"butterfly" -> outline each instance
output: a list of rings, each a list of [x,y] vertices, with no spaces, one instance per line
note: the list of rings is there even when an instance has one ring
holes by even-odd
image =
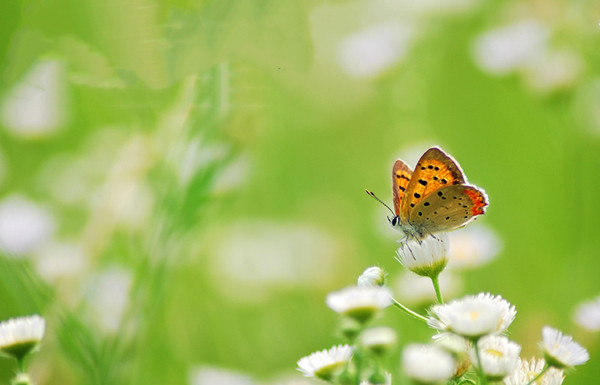
[[[392,171],[393,199],[394,211],[367,189],[367,193],[384,205],[395,215],[388,219],[392,226],[403,234],[404,240],[415,239],[419,241],[431,235],[456,229],[465,225],[479,215],[484,214],[488,201],[486,193],[481,189],[468,183],[460,166],[453,158],[438,147],[432,147],[423,154],[417,164],[414,171],[403,161],[399,159],[395,161]]]

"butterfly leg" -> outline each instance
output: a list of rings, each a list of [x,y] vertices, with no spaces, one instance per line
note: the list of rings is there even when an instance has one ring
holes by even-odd
[[[409,251],[414,261],[415,259],[416,261],[416,256],[415,258],[414,253],[413,251],[408,243],[405,243],[406,247]]]

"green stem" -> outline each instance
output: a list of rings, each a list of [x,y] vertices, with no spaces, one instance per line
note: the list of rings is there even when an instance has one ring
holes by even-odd
[[[481,384],[483,385],[487,385],[487,379],[483,371],[481,360],[480,353],[477,340],[476,339],[473,343],[477,359],[477,371],[479,376],[481,380]]]
[[[415,319],[427,323],[428,319],[425,317],[411,310],[397,301],[398,300],[393,299],[393,304],[400,309]]]
[[[551,367],[547,365],[546,365],[544,369],[535,377],[532,380],[527,383],[527,385],[531,385],[532,384],[545,374],[545,372]]]
[[[443,304],[444,302],[441,293],[439,283],[439,275],[436,276],[431,278],[435,291],[437,299],[440,304]]]
[[[353,360],[355,364],[355,369],[356,371],[354,381],[354,385],[359,385],[361,380],[362,364],[362,352],[358,349],[355,348],[355,352],[353,356]]]
[[[21,373],[26,373],[25,357],[23,356],[17,359],[18,363],[19,371]]]

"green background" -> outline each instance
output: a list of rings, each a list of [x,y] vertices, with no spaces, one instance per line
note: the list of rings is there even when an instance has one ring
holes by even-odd
[[[466,10],[417,10],[417,3],[406,2],[393,13],[384,10],[394,3],[361,1],[302,2],[259,0],[218,1],[89,0],[5,1],[0,6],[0,95],[8,95],[36,63],[53,60],[64,70],[61,104],[68,116],[55,132],[23,137],[0,126],[0,150],[4,167],[0,199],[18,194],[45,207],[57,222],[53,238],[76,241],[86,250],[88,269],[68,279],[50,283],[39,276],[33,256],[3,256],[0,274],[0,318],[39,313],[47,318],[47,331],[41,351],[31,360],[32,374],[39,384],[113,383],[184,384],[192,367],[210,364],[247,373],[262,383],[274,383],[280,375],[301,378],[294,370],[298,358],[338,343],[337,316],[324,305],[325,294],[353,283],[364,268],[378,263],[393,277],[404,269],[394,260],[396,243],[385,227],[385,211],[363,193],[367,187],[389,202],[392,161],[412,149],[438,144],[458,160],[471,182],[485,189],[491,202],[487,214],[479,221],[495,231],[503,246],[500,255],[491,264],[463,274],[463,294],[485,291],[504,296],[519,311],[509,336],[523,346],[523,357],[536,355],[542,325],[550,324],[570,334],[591,351],[591,361],[568,376],[565,384],[596,384],[598,371],[598,335],[576,327],[571,316],[576,304],[599,295],[598,231],[600,172],[600,126],[590,117],[600,101],[597,91],[600,6],[592,1],[477,2]],[[526,75],[518,71],[502,76],[488,75],[475,64],[470,50],[480,33],[525,18],[539,20],[551,30],[550,46],[570,48],[581,57],[582,69],[576,79],[556,91],[538,92],[527,85]],[[341,39],[380,22],[408,22],[417,32],[403,58],[367,79],[348,76],[335,61]],[[110,173],[121,158],[143,164],[132,172],[151,200],[138,227],[108,226],[103,235],[88,231],[103,212],[89,208],[85,195],[70,201],[60,197],[81,184],[97,199],[111,195]],[[87,295],[65,297],[64,291],[82,294],[96,272],[117,265],[133,274],[128,306],[117,333],[103,334],[86,313]],[[403,383],[397,359],[403,344],[427,341],[433,332],[392,308],[377,322],[397,329],[401,343],[387,363],[397,383]],[[245,243],[257,239],[275,263],[249,267],[249,277],[229,275],[222,249],[233,248],[233,260],[244,261]],[[182,180],[186,149],[204,162]],[[0,361],[0,376],[6,384],[13,372],[13,362]],[[76,159],[84,165],[71,175],[72,187],[61,177]],[[127,146],[140,142],[143,149],[139,154]],[[309,255],[323,256],[323,267]]]

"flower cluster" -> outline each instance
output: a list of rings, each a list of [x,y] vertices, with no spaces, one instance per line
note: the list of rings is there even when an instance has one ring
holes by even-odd
[[[341,316],[341,331],[347,340],[347,344],[335,346],[328,350],[319,351],[303,358],[298,361],[298,368],[306,377],[316,377],[332,383],[358,383],[366,385],[391,384],[391,375],[382,369],[380,358],[387,354],[395,345],[397,341],[396,331],[388,327],[369,327],[369,323],[380,315],[383,310],[393,303],[391,290],[383,285],[385,281],[385,272],[380,268],[375,266],[366,269],[358,279],[357,285],[345,288],[329,294],[326,299],[326,305]]]
[[[437,332],[430,344],[411,343],[405,346],[402,353],[401,365],[404,375],[419,384],[472,383],[475,376],[481,384],[502,382],[506,385],[560,385],[565,377],[564,370],[585,363],[590,358],[587,350],[559,331],[548,326],[542,329],[541,351],[543,358],[525,360],[520,357],[521,346],[505,336],[517,313],[515,306],[499,295],[484,292],[443,303],[438,277],[448,264],[449,258],[447,234],[439,234],[421,240],[411,239],[401,244],[398,253],[398,261],[414,274],[431,279],[439,303],[429,307],[428,316],[423,316],[399,303],[385,285],[386,274],[380,267],[371,267],[365,270],[358,280],[358,284],[329,294],[326,299],[327,306],[342,316],[341,333],[347,339],[346,344],[314,353],[298,361],[298,368],[305,376],[316,377],[334,384],[391,384],[391,375],[382,368],[379,359],[393,348],[397,341],[396,331],[388,327],[368,327],[369,323],[391,304],[427,325]]]

